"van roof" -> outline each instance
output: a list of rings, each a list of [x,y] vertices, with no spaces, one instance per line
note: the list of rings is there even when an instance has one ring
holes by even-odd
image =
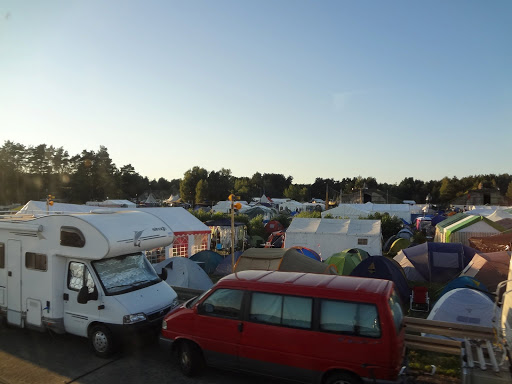
[[[390,289],[392,285],[391,281],[379,279],[345,276],[295,272],[267,271],[253,270],[230,274],[219,281],[218,285],[225,286],[242,285],[247,288],[285,284],[291,288],[296,288],[300,287],[309,288],[317,288],[331,290],[352,292],[356,291],[359,293],[385,295]]]

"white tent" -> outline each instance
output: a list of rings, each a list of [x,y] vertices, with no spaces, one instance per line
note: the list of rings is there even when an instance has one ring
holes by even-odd
[[[357,219],[361,217],[367,217],[371,212],[354,206],[357,204],[341,204],[334,208],[322,212],[321,216],[324,217],[328,215],[334,218],[351,219]],[[360,203],[356,205],[361,205]]]
[[[445,293],[436,303],[426,319],[455,323],[488,327],[493,327],[494,307],[494,302],[485,294],[476,290],[468,288],[456,288]]]
[[[381,220],[337,219],[326,219],[294,218],[290,226],[286,231],[284,248],[289,248],[295,246],[302,246],[313,250],[321,255],[322,259],[326,259],[335,253],[340,252],[349,248],[359,248],[365,250],[371,255],[382,255],[381,234]]]
[[[322,213],[322,217],[330,213],[333,217],[348,218],[366,217],[371,214],[380,213],[387,213],[391,216],[395,216],[404,220],[409,224],[411,221],[411,212],[416,212],[416,208],[408,204],[376,204],[369,202],[362,204],[341,204],[337,207],[326,211]]]
[[[107,207],[112,207],[133,208],[137,208],[136,204],[128,200],[120,199],[107,199],[109,200],[101,201],[90,201],[86,202],[86,205],[90,206]]]
[[[55,203],[51,206],[49,206],[47,211],[47,206],[45,201],[37,201],[31,200],[23,207],[19,210],[17,214],[31,214],[29,215],[45,214],[48,212],[54,214],[85,212],[87,213],[92,211],[98,209],[98,207],[92,206],[73,204],[61,203]]]
[[[153,265],[155,270],[159,275],[164,267],[167,271],[166,283],[172,287],[174,286],[202,290],[207,290],[212,287],[213,283],[205,272],[197,263],[190,259],[183,257],[174,257]]]
[[[508,209],[508,206],[507,209],[497,209],[491,214],[487,216],[488,219],[494,222],[498,221],[503,219],[512,218],[512,209]]]

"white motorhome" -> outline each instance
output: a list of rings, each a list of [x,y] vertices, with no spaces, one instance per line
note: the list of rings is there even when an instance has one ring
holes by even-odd
[[[116,212],[100,210],[87,213],[29,215],[18,215],[0,218],[0,321],[6,320],[11,325],[42,330],[48,329],[60,333],[66,332],[88,338],[97,356],[106,357],[113,353],[120,336],[127,333],[146,330],[158,333],[164,315],[178,304],[177,295],[171,287],[158,276],[141,251],[169,245],[173,240],[173,233],[163,216],[139,211],[128,211]]]

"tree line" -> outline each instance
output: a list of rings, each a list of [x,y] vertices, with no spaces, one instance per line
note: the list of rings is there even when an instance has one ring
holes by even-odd
[[[28,146],[6,140],[0,150],[0,204],[24,203],[29,200],[44,200],[48,194],[55,195],[58,200],[73,203],[82,204],[88,201],[101,201],[107,199],[141,199],[151,191],[156,198],[165,199],[172,195],[180,195],[183,201],[192,204],[211,204],[226,199],[232,193],[247,201],[256,196],[285,197],[300,201],[309,201],[315,198],[325,199],[326,195],[335,200],[341,196],[355,193],[363,188],[379,190],[398,200],[414,200],[422,204],[430,193],[431,202],[444,204],[480,186],[487,188],[499,188],[502,194],[512,200],[512,176],[508,174],[494,174],[470,176],[461,178],[453,177],[440,180],[423,181],[408,176],[397,184],[380,183],[373,177],[346,177],[341,180],[318,178],[311,184],[293,184],[293,177],[280,174],[257,172],[250,177],[236,177],[232,175],[231,170],[223,168],[219,171],[209,171],[201,167],[195,166],[186,171],[182,179],[167,180],[163,177],[151,180],[139,174],[131,164],[124,165],[118,168],[111,159],[106,147],[100,146],[98,151],[84,150],[79,154],[71,156],[65,148],[42,144],[35,146]]]

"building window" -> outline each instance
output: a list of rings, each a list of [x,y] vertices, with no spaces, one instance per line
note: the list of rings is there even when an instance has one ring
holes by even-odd
[[[188,257],[188,237],[187,235],[183,235],[181,236],[177,236],[174,241],[173,243],[172,252],[172,256],[175,256]]]
[[[60,236],[60,245],[72,247],[83,248],[85,244],[85,238],[80,230],[76,228],[72,227],[61,227]]]
[[[358,238],[358,245],[367,245],[368,243],[368,239],[364,238]]]
[[[209,249],[208,248],[208,236],[207,234],[205,235],[195,235],[195,239],[194,243],[195,243],[192,248],[192,254],[195,254],[201,251]]]
[[[161,248],[156,248],[145,252],[147,258],[151,264],[159,263],[160,262],[165,260],[166,256],[165,251],[165,247],[159,247]]]
[[[47,255],[43,254],[28,252],[25,255],[25,265],[27,269],[30,269],[42,271],[47,271]]]
[[[5,267],[5,247],[4,243],[0,243],[0,269],[6,268]]]

